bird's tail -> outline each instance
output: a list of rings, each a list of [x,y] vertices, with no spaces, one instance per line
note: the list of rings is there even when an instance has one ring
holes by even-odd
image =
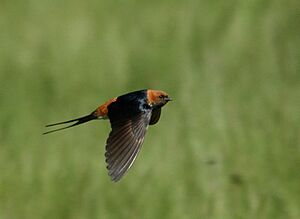
[[[99,119],[98,118],[94,113],[94,112],[90,114],[82,117],[66,121],[62,122],[60,122],[52,124],[46,125],[46,127],[49,127],[58,125],[65,124],[73,122],[75,122],[74,124],[64,127],[56,129],[49,131],[48,131],[42,134],[47,134],[58,131],[72,127],[82,124],[95,119]]]

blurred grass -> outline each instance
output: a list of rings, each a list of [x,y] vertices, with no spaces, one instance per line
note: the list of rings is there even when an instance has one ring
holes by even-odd
[[[0,9],[0,191],[0,219],[31,218],[231,218],[300,218],[300,134],[300,86],[300,11],[299,1],[194,1],[31,1],[3,0]],[[144,88],[162,89],[168,92],[175,100],[164,108],[160,122],[149,129],[143,148],[135,164],[122,181],[116,184],[110,181],[105,168],[104,155],[104,145],[110,128],[109,124],[100,121],[52,135],[42,136],[45,124],[75,117],[89,112],[107,99],[126,92]]]

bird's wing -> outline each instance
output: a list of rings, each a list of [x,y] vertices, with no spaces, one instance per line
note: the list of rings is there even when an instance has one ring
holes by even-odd
[[[106,155],[107,168],[111,177],[113,181],[118,181],[127,171],[131,166],[135,160],[143,142],[149,123],[151,115],[151,111],[143,111],[145,112],[140,112],[133,116],[122,118],[122,116],[115,117],[111,117],[110,120],[112,129],[107,140],[105,157]]]
[[[151,118],[149,124],[149,125],[153,125],[157,123],[159,121],[161,113],[161,108],[156,108],[158,109],[153,109],[152,111]]]

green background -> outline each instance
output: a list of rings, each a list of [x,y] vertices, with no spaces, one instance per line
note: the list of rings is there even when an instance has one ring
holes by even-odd
[[[259,0],[247,1],[211,1],[207,0],[173,1],[122,1],[76,0],[32,1],[1,0],[0,8],[0,219],[26,219],[137,218],[210,218],[217,219],[250,218],[269,218],[300,219],[300,15],[300,4],[298,0],[276,1]],[[111,127],[107,121],[95,121],[82,126],[49,135],[43,136],[46,124],[74,118],[89,113],[109,98],[144,88],[165,90],[175,100],[164,107],[161,119],[158,124],[149,128],[142,150],[132,168],[120,182],[114,183],[108,178],[104,156],[104,145]]]

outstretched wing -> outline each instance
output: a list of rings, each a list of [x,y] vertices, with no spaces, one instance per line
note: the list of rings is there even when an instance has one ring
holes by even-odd
[[[153,125],[157,123],[159,121],[161,113],[161,108],[156,108],[158,109],[153,109],[152,111],[151,118],[149,124],[149,125]]]
[[[118,116],[111,116],[110,119],[112,129],[107,140],[105,157],[106,155],[107,168],[111,177],[113,181],[118,181],[128,170],[132,165],[136,158],[143,142],[149,123],[151,116],[151,111],[141,111],[132,115],[119,113]]]

